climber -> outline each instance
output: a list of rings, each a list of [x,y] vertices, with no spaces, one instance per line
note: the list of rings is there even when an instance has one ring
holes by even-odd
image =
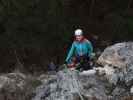
[[[66,62],[68,67],[72,69],[75,69],[75,66],[76,64],[81,62],[81,60],[85,60],[85,61],[89,62],[90,58],[91,55],[93,51],[93,47],[90,41],[83,36],[83,32],[82,29],[76,29],[74,34],[75,38],[75,39],[72,44],[71,48],[66,58],[65,62]],[[91,69],[89,68],[90,66],[85,67],[86,66],[82,66],[85,68],[82,69]]]

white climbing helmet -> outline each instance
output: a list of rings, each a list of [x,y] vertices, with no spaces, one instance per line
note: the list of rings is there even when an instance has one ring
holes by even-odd
[[[82,29],[76,29],[75,32],[75,36],[80,35],[84,34],[83,33]]]

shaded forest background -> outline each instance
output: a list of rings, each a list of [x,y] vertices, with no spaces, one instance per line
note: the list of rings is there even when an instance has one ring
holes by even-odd
[[[47,70],[47,65],[52,61],[57,64],[62,64],[66,56],[66,54],[70,46],[73,39],[73,33],[76,28],[82,28],[87,38],[91,40],[94,46],[98,48],[102,47],[106,47],[108,44],[112,44],[116,42],[124,41],[128,41],[133,39],[133,0],[0,0],[0,72],[8,72],[12,71],[21,66],[25,70],[29,72],[39,71],[43,71]]]

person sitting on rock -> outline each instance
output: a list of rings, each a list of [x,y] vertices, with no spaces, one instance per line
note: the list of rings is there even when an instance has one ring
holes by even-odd
[[[91,55],[93,51],[93,47],[90,41],[83,36],[83,32],[82,29],[76,29],[74,35],[75,35],[75,39],[72,44],[70,51],[69,51],[67,56],[65,60],[66,64],[67,62],[68,67],[73,68],[71,69],[75,69],[75,65],[80,62],[82,61],[80,60],[85,60],[89,62],[90,58]],[[85,67],[87,68],[82,68],[85,69],[91,69],[89,68]]]

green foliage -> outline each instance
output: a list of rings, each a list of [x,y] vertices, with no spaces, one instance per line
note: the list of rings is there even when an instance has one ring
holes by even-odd
[[[32,86],[35,88],[40,85],[43,84],[39,81],[36,80],[32,82]]]

